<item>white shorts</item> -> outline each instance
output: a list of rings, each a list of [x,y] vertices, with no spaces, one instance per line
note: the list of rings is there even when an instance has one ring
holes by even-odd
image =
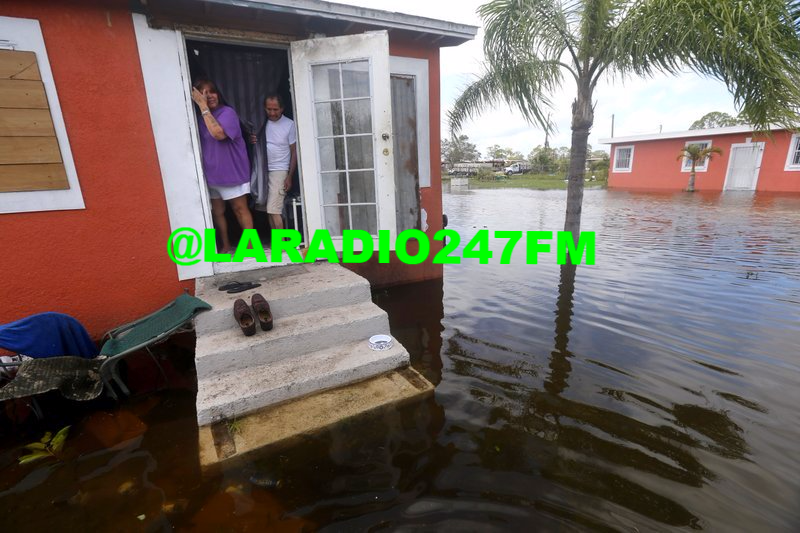
[[[250,182],[246,182],[242,184],[233,186],[208,186],[210,198],[215,199],[231,200],[232,199],[237,198],[250,193]]]
[[[284,189],[284,184],[288,174],[288,170],[282,171],[269,171],[269,182],[267,206],[267,213],[272,214],[282,214],[286,192]]]

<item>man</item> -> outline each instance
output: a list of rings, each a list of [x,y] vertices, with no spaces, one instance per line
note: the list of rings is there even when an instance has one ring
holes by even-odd
[[[282,215],[285,195],[292,188],[292,178],[297,165],[296,136],[296,128],[294,122],[283,115],[284,105],[282,97],[277,94],[270,94],[265,99],[265,109],[268,119],[266,126],[266,136],[267,162],[269,177],[267,208],[270,224],[273,229],[284,229]]]

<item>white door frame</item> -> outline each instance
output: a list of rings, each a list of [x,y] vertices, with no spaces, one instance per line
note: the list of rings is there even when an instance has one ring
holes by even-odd
[[[179,30],[150,28],[145,15],[133,13],[132,16],[153,132],[165,194],[171,231],[186,227],[195,229],[202,234],[204,229],[214,227],[209,198],[202,167],[197,126],[194,116],[194,106],[190,92],[191,83],[186,46],[187,34]],[[289,263],[288,258],[279,263],[260,263],[250,259],[236,263],[207,263],[202,260],[192,265],[176,265],[179,280],[184,280],[213,275],[217,273],[245,271]],[[191,33],[187,36],[214,42],[232,42],[224,38]],[[265,44],[237,40],[237,44],[257,46]],[[163,245],[166,253],[167,242]]]
[[[759,177],[760,177],[760,170],[765,146],[765,142],[759,142],[755,143],[735,143],[730,145],[730,150],[727,169],[722,191],[728,190],[727,186],[731,173],[733,169],[732,165],[733,161],[733,152],[735,148],[744,147],[751,147],[754,145],[758,145],[758,150],[755,169],[755,177],[752,189],[731,189],[734,190],[756,190]]]

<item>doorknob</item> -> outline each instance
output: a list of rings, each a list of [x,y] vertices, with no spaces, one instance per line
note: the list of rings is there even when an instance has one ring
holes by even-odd
[[[391,136],[387,133],[383,133],[382,135],[382,139],[385,141],[389,139],[390,137]]]

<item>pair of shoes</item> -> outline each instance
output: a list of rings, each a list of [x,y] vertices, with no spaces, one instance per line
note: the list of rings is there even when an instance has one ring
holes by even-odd
[[[218,290],[225,291],[229,294],[239,293],[248,290],[262,286],[260,283],[250,282],[244,282],[244,283],[234,280],[219,287]]]
[[[252,310],[243,299],[237,299],[234,303],[233,312],[236,320],[245,336],[251,336],[255,334],[256,330],[256,317],[263,331],[270,331],[273,327],[273,319],[268,302],[261,294],[254,294],[251,299]]]

